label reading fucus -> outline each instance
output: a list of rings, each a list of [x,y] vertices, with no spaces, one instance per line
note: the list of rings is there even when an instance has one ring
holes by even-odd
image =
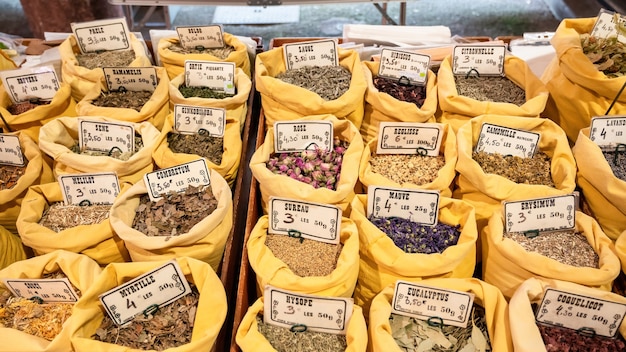
[[[163,307],[184,296],[191,293],[191,289],[181,269],[176,260],[172,260],[157,268],[152,271],[145,274],[112,289],[100,295],[99,298],[106,312],[117,325],[123,325],[133,320],[136,315],[141,314],[149,315],[155,311],[157,307]]]
[[[622,115],[620,116],[600,116],[592,117],[589,133],[590,140],[596,143],[600,148],[615,148],[620,144],[626,144],[626,116]]]
[[[438,156],[443,137],[443,131],[444,125],[435,123],[390,122],[381,122],[379,126],[379,131],[376,154],[417,154],[431,156]]]
[[[58,181],[61,188],[65,205],[83,205],[106,204],[112,204],[120,191],[119,181],[117,175],[113,172],[104,172],[100,173],[67,174],[58,176]]]
[[[115,151],[122,153],[134,153],[134,137],[135,133],[133,124],[121,122],[98,121],[79,119],[79,146],[81,151],[89,150],[94,151],[107,152],[110,154]]]
[[[333,147],[333,123],[329,121],[319,121],[279,121],[274,123],[274,147],[276,153],[292,152],[296,151],[311,150],[317,148],[330,151]]]
[[[430,56],[416,53],[391,49],[382,49],[381,52],[378,76],[381,77],[398,80],[402,78],[408,79],[410,84],[419,85],[425,85],[427,81],[427,76],[430,65]]]
[[[174,128],[179,132],[183,134],[195,134],[203,130],[207,132],[210,136],[219,137],[223,137],[225,129],[226,110],[222,108],[212,108],[199,106],[175,104],[174,109],[174,115],[175,121]]]
[[[601,9],[597,17],[596,21],[592,30],[590,36],[598,38],[604,38],[617,37],[617,40],[622,43],[626,43],[626,35],[622,32],[618,31],[617,26],[626,26],[626,17],[622,15],[616,13],[605,9]]]
[[[614,337],[618,332],[626,313],[626,305],[600,298],[555,289],[548,287],[545,291],[542,301],[536,315],[536,321],[542,323],[571,329],[584,332],[591,332],[597,335],[608,337]]]
[[[487,45],[483,46],[477,45],[458,45],[454,47],[452,62],[453,75],[465,75],[469,74],[480,75],[504,75],[504,63],[506,48],[504,45]]]
[[[6,287],[11,291],[14,296],[28,299],[35,298],[41,298],[46,303],[67,303],[76,302],[79,298],[77,293],[74,290],[71,283],[68,278],[60,278],[58,279],[4,279],[2,280]]]
[[[194,61],[190,60],[186,60],[184,64],[185,78],[185,86],[202,87],[206,87],[218,91],[226,91],[229,84],[231,85],[234,81],[235,71],[235,63],[231,62]]]
[[[0,75],[3,84],[13,104],[35,99],[43,101],[51,101],[60,87],[59,81],[55,71],[51,66],[45,66],[33,68],[25,68],[13,70],[0,71]]]
[[[131,50],[130,43],[129,32],[125,18],[114,18],[110,19],[76,23],[71,23],[71,29],[77,40],[77,44],[82,54],[99,51]]]
[[[154,92],[158,84],[156,67],[105,67],[103,70],[107,86],[109,91],[118,91],[122,90],[131,91],[143,91]]]
[[[476,152],[495,153],[503,155],[510,155],[525,158],[532,158],[536,151],[541,135],[540,133],[526,131],[495,125],[488,123],[483,123],[479,137],[475,148]]]
[[[151,201],[158,201],[162,195],[170,192],[174,192],[178,193],[183,192],[190,186],[198,187],[203,186],[208,186],[210,183],[210,177],[208,168],[205,159],[201,158],[194,161],[147,173],[143,177]]]
[[[397,217],[401,218],[424,225],[433,226],[437,224],[440,194],[439,191],[378,186],[368,187],[368,195],[367,216],[379,218]]]
[[[267,285],[264,290],[264,322],[273,325],[289,328],[292,332],[314,331],[341,335],[345,335],[347,330],[347,326],[352,314],[354,304],[352,298],[332,297],[310,295],[292,292]]]
[[[505,231],[509,233],[511,232],[546,231],[571,229],[575,228],[575,214],[577,197],[573,194],[567,195],[530,199],[518,201],[511,201],[503,202],[504,206],[505,220]]]
[[[181,26],[175,28],[178,35],[181,46],[185,48],[197,48],[201,49],[222,48],[224,45],[223,33],[221,25],[210,25],[206,26]]]
[[[449,325],[461,327],[466,327],[468,323],[472,309],[474,300],[474,294],[460,291],[444,289],[398,280],[395,286],[395,290],[392,302],[392,312],[394,313],[416,318],[422,320],[430,320],[437,317],[433,322],[437,321],[445,325]]]
[[[307,66],[337,66],[339,63],[337,52],[337,42],[333,39],[327,39],[325,40],[321,40],[284,44],[283,47],[284,56],[287,70],[292,70]]]
[[[21,147],[18,135],[0,134],[0,164],[20,166],[25,166],[25,159]]]
[[[287,235],[291,237],[300,237],[338,245],[340,241],[340,228],[342,213],[341,208],[328,204],[314,203],[291,199],[274,197],[270,197],[269,204],[269,225],[268,232],[272,234]]]

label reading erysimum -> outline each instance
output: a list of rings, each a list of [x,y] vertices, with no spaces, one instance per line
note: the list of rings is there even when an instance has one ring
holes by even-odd
[[[597,38],[604,38],[617,37],[617,40],[622,43],[626,43],[626,35],[622,32],[618,31],[617,27],[620,26],[623,28],[626,28],[626,17],[622,15],[616,13],[605,9],[601,9],[598,15],[595,23],[590,35]]]
[[[392,122],[381,122],[379,126],[379,130],[376,154],[415,154],[431,156],[438,156],[444,133],[442,124],[434,123]]]
[[[367,217],[399,217],[423,225],[432,226],[437,225],[440,194],[439,191],[429,190],[398,188],[379,186],[368,187],[368,194]]]
[[[130,45],[129,32],[125,18],[114,18],[110,19],[76,23],[71,23],[71,28],[73,33],[76,37],[78,46],[82,54],[99,51],[130,50]]]
[[[186,60],[184,64],[185,66],[185,86],[202,87],[207,87],[219,91],[227,91],[227,85],[233,85],[235,73],[235,63],[231,62],[191,61],[193,60]]]
[[[323,121],[278,121],[274,123],[274,147],[276,153],[292,152],[296,151],[311,150],[317,148],[325,150],[331,150],[333,146],[333,123],[329,121]]]
[[[620,116],[600,116],[592,117],[589,134],[590,140],[596,143],[600,148],[615,148],[620,144],[626,144],[626,116],[622,115]]]
[[[3,84],[6,89],[11,101],[15,104],[33,99],[45,101],[51,101],[60,87],[56,73],[52,67],[47,66],[32,68],[25,68],[13,70],[0,71],[0,75]]]
[[[158,84],[156,67],[107,67],[103,69],[106,83],[109,91],[118,91],[122,90],[131,91],[143,91],[154,92]]]
[[[430,65],[430,56],[422,54],[391,49],[381,49],[380,62],[378,76],[386,78],[398,80],[406,78],[410,84],[419,85],[425,85],[427,81],[427,76]]]
[[[205,130],[210,136],[219,137],[224,137],[226,114],[226,110],[222,108],[212,108],[199,106],[175,104],[174,109],[174,120],[175,118],[174,128],[179,132],[183,134],[195,134]]]
[[[353,300],[350,298],[332,297],[309,295],[292,292],[267,285],[264,290],[264,322],[269,324],[289,328],[292,332],[314,331],[342,335],[346,334],[347,326],[353,311]]]
[[[297,69],[306,66],[335,66],[339,65],[339,61],[337,51],[337,41],[333,39],[326,39],[322,40],[310,41],[285,44],[283,46],[283,51],[287,70]]]
[[[474,300],[474,294],[460,291],[444,289],[399,280],[396,282],[394,295],[392,303],[392,312],[394,313],[416,318],[422,320],[430,320],[434,318],[440,323],[461,327],[466,327],[468,323]]]
[[[223,33],[221,25],[210,25],[206,26],[179,26],[175,28],[178,35],[181,46],[185,48],[197,48],[199,49],[222,48],[224,45]]]
[[[25,159],[21,147],[18,135],[0,134],[0,164],[20,166],[25,166]]]
[[[81,151],[89,150],[94,151],[109,152],[118,151],[122,153],[134,153],[134,137],[135,133],[133,124],[121,122],[115,122],[87,120],[79,118],[79,146]]]
[[[526,131],[495,125],[488,123],[483,123],[479,137],[475,149],[476,152],[495,153],[503,155],[507,155],[518,156],[524,158],[532,158],[536,151],[541,135],[540,133]]]
[[[572,229],[575,228],[575,214],[577,197],[573,194],[567,195],[530,199],[518,201],[511,201],[503,202],[505,217],[505,232],[511,232],[546,231]]]
[[[45,303],[60,302],[58,303],[72,302],[76,302],[79,298],[77,293],[74,290],[71,283],[68,278],[60,278],[58,279],[4,279],[2,280],[6,287],[12,292],[14,296],[30,299],[34,299],[41,298]]]
[[[198,187],[210,185],[210,180],[209,171],[205,159],[201,158],[194,161],[147,173],[143,177],[151,201],[158,201],[162,195],[170,192],[174,192],[178,193],[183,192],[190,186]]]
[[[506,48],[504,45],[487,45],[483,46],[475,45],[458,45],[454,47],[452,62],[453,74],[458,75],[465,75],[469,74],[480,75],[504,75],[504,63]]]
[[[270,197],[269,204],[269,225],[268,232],[274,234],[287,235],[291,237],[301,237],[333,244],[338,244],[340,240],[340,228],[342,213],[341,208],[328,204],[314,203],[291,199],[274,197]]]
[[[83,205],[106,204],[112,204],[120,191],[119,181],[117,175],[113,172],[104,172],[100,173],[67,174],[58,176],[58,182],[61,188],[65,205]]]
[[[145,274],[112,289],[100,295],[99,298],[106,312],[117,325],[123,325],[133,320],[136,315],[143,314],[148,315],[155,312],[157,307],[162,307],[190,293],[191,289],[181,269],[176,260],[172,260],[157,268],[152,271]]]
[[[626,313],[626,306],[625,304],[571,292],[563,291],[548,287],[545,291],[542,301],[536,315],[536,321],[542,323],[557,326],[608,337],[614,337],[617,333]]]

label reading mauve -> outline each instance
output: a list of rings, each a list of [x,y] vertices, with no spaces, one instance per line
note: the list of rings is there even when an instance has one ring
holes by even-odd
[[[101,173],[93,173],[67,174],[58,176],[58,182],[61,188],[65,205],[82,205],[105,204],[113,204],[117,196],[120,192],[120,187],[117,175],[113,172],[103,172]]]
[[[56,73],[52,67],[47,66],[32,68],[25,68],[13,70],[0,71],[0,76],[8,94],[12,102],[15,104],[33,99],[45,101],[51,101],[59,90],[60,86]]]
[[[164,193],[173,192],[179,193],[184,192],[190,186],[198,187],[210,185],[210,177],[208,168],[205,159],[201,158],[194,161],[146,173],[143,177],[151,201],[158,201]]]
[[[439,191],[378,186],[369,186],[368,193],[367,217],[397,217],[409,220],[423,225],[432,226],[437,224],[440,194]]]
[[[226,110],[222,108],[213,108],[189,105],[175,104],[174,107],[174,127],[179,133],[186,134],[195,134],[203,130],[207,132],[210,136],[219,137],[224,137],[226,114]]]
[[[224,45],[223,33],[221,25],[210,25],[206,26],[179,26],[175,28],[178,35],[181,46],[185,48],[200,48],[204,49],[217,48],[222,48]]]
[[[432,123],[392,122],[381,122],[379,126],[379,130],[376,154],[417,154],[431,156],[438,156],[444,133],[442,124]]]
[[[623,115],[619,116],[615,116],[600,116],[592,117],[589,133],[589,137],[591,141],[595,142],[598,146],[608,148],[615,148],[620,144],[626,144],[626,116]]]
[[[117,91],[121,90],[134,91],[143,91],[154,92],[158,84],[156,67],[105,67],[103,70],[107,86],[109,91]]]
[[[78,46],[82,54],[91,52],[102,51],[130,50],[129,32],[125,18],[114,18],[110,19],[76,23],[71,23],[71,28],[73,33],[76,37]]]
[[[382,49],[381,52],[378,76],[386,78],[398,80],[402,78],[407,78],[410,84],[419,85],[425,85],[427,80],[427,76],[430,65],[430,56],[416,53],[391,49]]]
[[[469,74],[478,75],[504,75],[504,63],[506,47],[502,45],[458,45],[454,47],[452,62],[453,75],[465,75]]]
[[[269,204],[269,222],[268,233],[301,237],[337,245],[340,241],[340,227],[342,214],[342,210],[335,205],[308,202],[292,199],[274,197],[270,197]]]
[[[477,143],[475,148],[476,152],[486,152],[484,153],[518,156],[524,158],[532,158],[536,151],[541,135],[540,133],[525,131],[496,125],[488,123],[483,123]]]
[[[135,133],[133,125],[129,123],[119,122],[99,121],[79,119],[79,147],[81,151],[89,150],[94,151],[107,152],[110,154],[114,151],[118,151],[121,153],[134,153],[134,137]]]
[[[597,17],[596,21],[592,30],[590,34],[592,37],[601,38],[617,37],[617,40],[622,43],[626,43],[626,37],[623,32],[619,32],[616,27],[619,25],[624,26],[626,25],[626,17],[611,11],[605,9],[601,9]]]
[[[74,290],[71,283],[68,278],[60,278],[58,279],[4,279],[2,280],[5,285],[13,294],[15,296],[29,299],[34,298],[41,298],[46,303],[69,303],[76,302],[79,297],[77,293]]]
[[[233,85],[235,74],[235,63],[231,62],[223,62],[201,61],[186,60],[184,64],[185,80],[185,86],[202,87],[207,87],[218,91],[222,91],[229,93]]]
[[[8,165],[23,166],[25,165],[25,161],[23,153],[21,149],[19,138],[17,135],[0,134],[0,164]]]
[[[529,199],[518,201],[511,201],[503,202],[504,206],[505,220],[505,232],[511,232],[546,231],[571,229],[575,228],[575,214],[577,197],[573,194],[559,196]]]
[[[333,39],[321,40],[283,44],[283,50],[287,70],[292,70],[307,66],[335,66],[339,65],[339,61],[337,51],[337,42]]]
[[[296,151],[311,150],[317,148],[325,150],[331,150],[333,146],[333,123],[329,121],[323,121],[278,121],[274,123],[274,147],[276,153],[292,152]]]

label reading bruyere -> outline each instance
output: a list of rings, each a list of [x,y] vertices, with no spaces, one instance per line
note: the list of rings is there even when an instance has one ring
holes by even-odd
[[[329,204],[315,203],[286,198],[270,197],[269,204],[269,223],[268,232],[274,234],[287,235],[291,237],[300,237],[333,244],[338,244],[340,241],[340,228],[342,213],[341,208]]]
[[[542,301],[536,315],[536,322],[572,329],[579,331],[607,337],[614,337],[618,332],[626,313],[626,304],[614,302],[604,299],[576,293],[559,290],[548,287],[545,291]]]
[[[224,45],[223,33],[221,25],[210,25],[206,26],[179,26],[175,28],[178,35],[181,46],[185,48],[197,48],[199,49],[222,48]]]
[[[398,280],[395,286],[395,290],[392,302],[392,313],[394,313],[419,319],[430,321],[436,318],[433,322],[437,321],[445,325],[449,325],[461,327],[466,327],[468,323],[472,309],[474,300],[474,294],[466,292],[438,288],[426,285],[419,284]]]
[[[626,144],[626,116],[623,115],[619,116],[600,116],[592,117],[589,133],[590,140],[596,143],[600,148],[617,148],[618,145],[622,144]]]
[[[479,137],[476,146],[475,151],[493,154],[510,155],[525,158],[532,158],[536,151],[541,135],[540,133],[526,131],[495,125],[488,123],[483,123]]]
[[[0,164],[20,166],[25,166],[25,159],[21,147],[18,135],[0,134]]]
[[[185,70],[185,86],[202,87],[207,87],[219,91],[224,91],[229,93],[230,88],[228,87],[233,86],[235,72],[235,63],[231,62],[194,61],[190,60],[186,60],[184,64]]]
[[[155,312],[157,307],[162,307],[192,292],[181,268],[175,260],[171,260],[163,265],[145,274],[112,289],[100,295],[99,299],[110,318],[118,325],[123,325],[133,320],[135,316],[142,313],[147,316]]]
[[[143,91],[154,92],[158,84],[156,67],[107,67],[103,69],[106,83],[109,91]]]
[[[626,43],[626,36],[623,31],[621,32],[616,28],[620,25],[623,29],[626,24],[626,17],[622,15],[616,13],[605,9],[601,9],[598,15],[595,23],[590,35],[597,38],[604,38],[617,37],[617,40],[622,43]]]
[[[174,128],[179,132],[183,134],[195,134],[202,130],[207,131],[210,136],[219,137],[223,137],[225,129],[226,110],[222,108],[213,108],[189,105],[175,104],[174,107],[174,120],[175,118]]]
[[[438,156],[443,137],[443,125],[436,123],[393,122],[381,122],[379,126],[379,130],[376,154],[415,154],[431,156]]]
[[[2,280],[5,286],[11,291],[14,296],[29,299],[35,299],[39,298],[46,303],[67,303],[76,302],[79,297],[77,293],[74,290],[71,283],[68,278],[60,278],[58,279],[4,279]]]
[[[378,186],[368,187],[368,195],[367,216],[379,218],[396,217],[402,218],[422,225],[433,226],[437,224],[440,194],[439,191],[431,190],[413,189]]]
[[[341,335],[345,335],[347,330],[347,326],[352,314],[354,302],[352,298],[332,297],[310,295],[292,292],[267,285],[264,290],[264,323],[288,328],[294,332],[314,331]]]
[[[478,75],[504,75],[504,63],[506,48],[504,45],[458,45],[454,47],[452,62],[453,75],[465,75],[469,74]]]
[[[112,204],[120,191],[119,181],[117,175],[113,172],[103,172],[99,173],[66,174],[58,176],[58,182],[61,188],[65,205],[83,205],[106,204]]]
[[[416,53],[391,49],[382,49],[381,51],[379,68],[378,72],[378,76],[390,79],[400,80],[402,78],[408,79],[409,83],[415,85],[425,85],[427,81],[427,76],[430,65],[430,56]]]
[[[307,66],[335,66],[339,65],[339,61],[337,51],[337,41],[334,39],[327,39],[323,40],[311,41],[283,44],[283,52],[287,70],[292,70]]]
[[[194,161],[147,173],[143,177],[151,201],[158,201],[162,195],[171,192],[179,193],[184,191],[190,186],[198,187],[210,185],[210,180],[209,171],[205,159],[201,158]]]
[[[117,18],[77,23],[71,23],[71,29],[77,40],[78,46],[82,54],[99,51],[130,50],[130,46],[129,31],[127,25],[126,18]]]
[[[575,228],[575,214],[577,198],[573,193],[566,195],[541,198],[537,198],[518,201],[509,201],[503,202],[505,218],[505,231],[509,233],[514,232],[542,231],[563,230]]]
[[[15,104],[33,99],[45,101],[51,101],[60,87],[57,75],[52,66],[43,66],[34,68],[25,68],[13,70],[0,71],[0,75],[3,84],[13,104]]]
[[[311,150],[317,148],[325,150],[332,150],[333,146],[333,123],[329,121],[323,121],[278,121],[274,123],[274,148],[276,153],[292,152],[296,151]]]
[[[79,146],[81,151],[89,150],[94,151],[108,152],[110,154],[114,151],[118,151],[121,153],[134,153],[134,137],[135,133],[133,125],[129,123],[119,122],[99,121],[87,120],[79,118]]]

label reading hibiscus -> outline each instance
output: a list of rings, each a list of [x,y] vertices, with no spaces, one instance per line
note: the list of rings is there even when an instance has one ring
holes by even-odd
[[[611,11],[605,9],[601,9],[598,15],[595,23],[590,35],[597,38],[604,38],[617,37],[617,40],[622,43],[626,43],[626,36],[624,31],[619,31],[617,27],[625,28],[626,24],[626,17]]]
[[[323,121],[278,121],[274,123],[274,147],[276,153],[280,153],[310,150],[317,148],[324,150],[332,150],[333,146],[333,123],[329,121]]]
[[[59,175],[58,182],[61,188],[65,205],[81,205],[104,204],[112,204],[120,191],[119,181],[117,175],[113,172],[103,172],[101,173],[87,173]]]
[[[431,156],[438,156],[443,137],[443,125],[436,123],[391,122],[381,122],[379,126],[379,130],[376,154],[415,154]]]
[[[198,187],[210,185],[210,180],[209,171],[205,159],[201,158],[194,161],[158,170],[146,174],[142,177],[146,185],[149,197],[154,202],[160,200],[162,195],[170,192],[174,192],[178,193],[183,192],[190,186]]]
[[[592,118],[589,134],[590,140],[596,143],[600,148],[620,148],[619,145],[626,144],[626,116],[597,116]],[[622,150],[626,149],[623,145],[621,149]]]
[[[2,280],[6,287],[11,291],[14,296],[30,299],[40,299],[45,303],[67,303],[76,302],[79,298],[68,278],[60,278],[58,279],[4,279]]]
[[[118,91],[122,90],[133,91],[143,91],[154,92],[158,84],[157,73],[155,67],[105,67],[103,70],[107,86],[109,91]]]
[[[475,148],[476,152],[495,153],[503,155],[507,155],[518,156],[524,158],[532,158],[536,151],[541,135],[540,133],[525,131],[487,123],[483,123],[477,143]]]
[[[92,52],[103,51],[130,50],[130,45],[129,32],[125,18],[114,18],[110,19],[76,23],[71,23],[71,29],[77,40],[78,47],[83,54]]]
[[[18,135],[0,134],[0,164],[8,165],[23,166],[25,165],[25,159],[21,147]]]
[[[505,218],[505,232],[518,232],[564,230],[575,228],[575,214],[577,198],[573,193],[568,195],[530,199],[518,201],[509,201],[503,202]]]
[[[437,225],[440,194],[439,191],[378,186],[372,186],[368,188],[368,195],[367,216],[379,218],[398,217],[420,224],[430,226]]]
[[[408,83],[416,85],[425,85],[427,81],[427,76],[430,65],[430,56],[416,53],[391,49],[382,49],[381,51],[379,68],[377,76],[397,80],[406,79]]]
[[[224,46],[223,32],[221,25],[210,25],[206,26],[179,26],[175,28],[178,35],[180,43],[182,47],[191,49],[196,48],[200,49],[221,48]]]
[[[274,234],[287,235],[291,237],[301,237],[323,242],[334,244],[340,243],[340,228],[342,213],[341,208],[333,205],[308,202],[292,199],[274,197],[270,197],[269,204],[269,225],[268,232]]]
[[[25,68],[13,70],[0,71],[0,75],[3,84],[13,104],[15,104],[33,99],[44,101],[50,101],[53,99],[60,87],[58,79],[53,67],[49,66],[44,66],[33,68]]]
[[[453,50],[452,65],[453,74],[458,75],[463,75],[472,74],[481,76],[485,75],[498,76],[504,75],[504,63],[506,48],[504,45],[456,45]]]
[[[226,110],[222,108],[213,108],[189,105],[175,104],[174,107],[174,120],[175,118],[174,128],[179,132],[183,134],[196,134],[202,131],[206,131],[210,136],[219,137],[224,137],[226,114]]]
[[[235,63],[231,62],[196,61],[190,60],[186,60],[184,64],[185,85],[191,87],[207,87],[214,90],[229,93],[230,88],[233,84],[235,75]]]
[[[133,125],[129,123],[87,120],[79,118],[79,147],[81,151],[85,151],[89,150],[94,151],[107,152],[110,154],[115,151],[122,153],[134,153],[134,137],[135,133]]]
[[[311,41],[283,44],[283,51],[287,70],[292,70],[307,66],[337,66],[339,63],[337,52],[337,41],[334,39],[327,39],[323,40]]]

